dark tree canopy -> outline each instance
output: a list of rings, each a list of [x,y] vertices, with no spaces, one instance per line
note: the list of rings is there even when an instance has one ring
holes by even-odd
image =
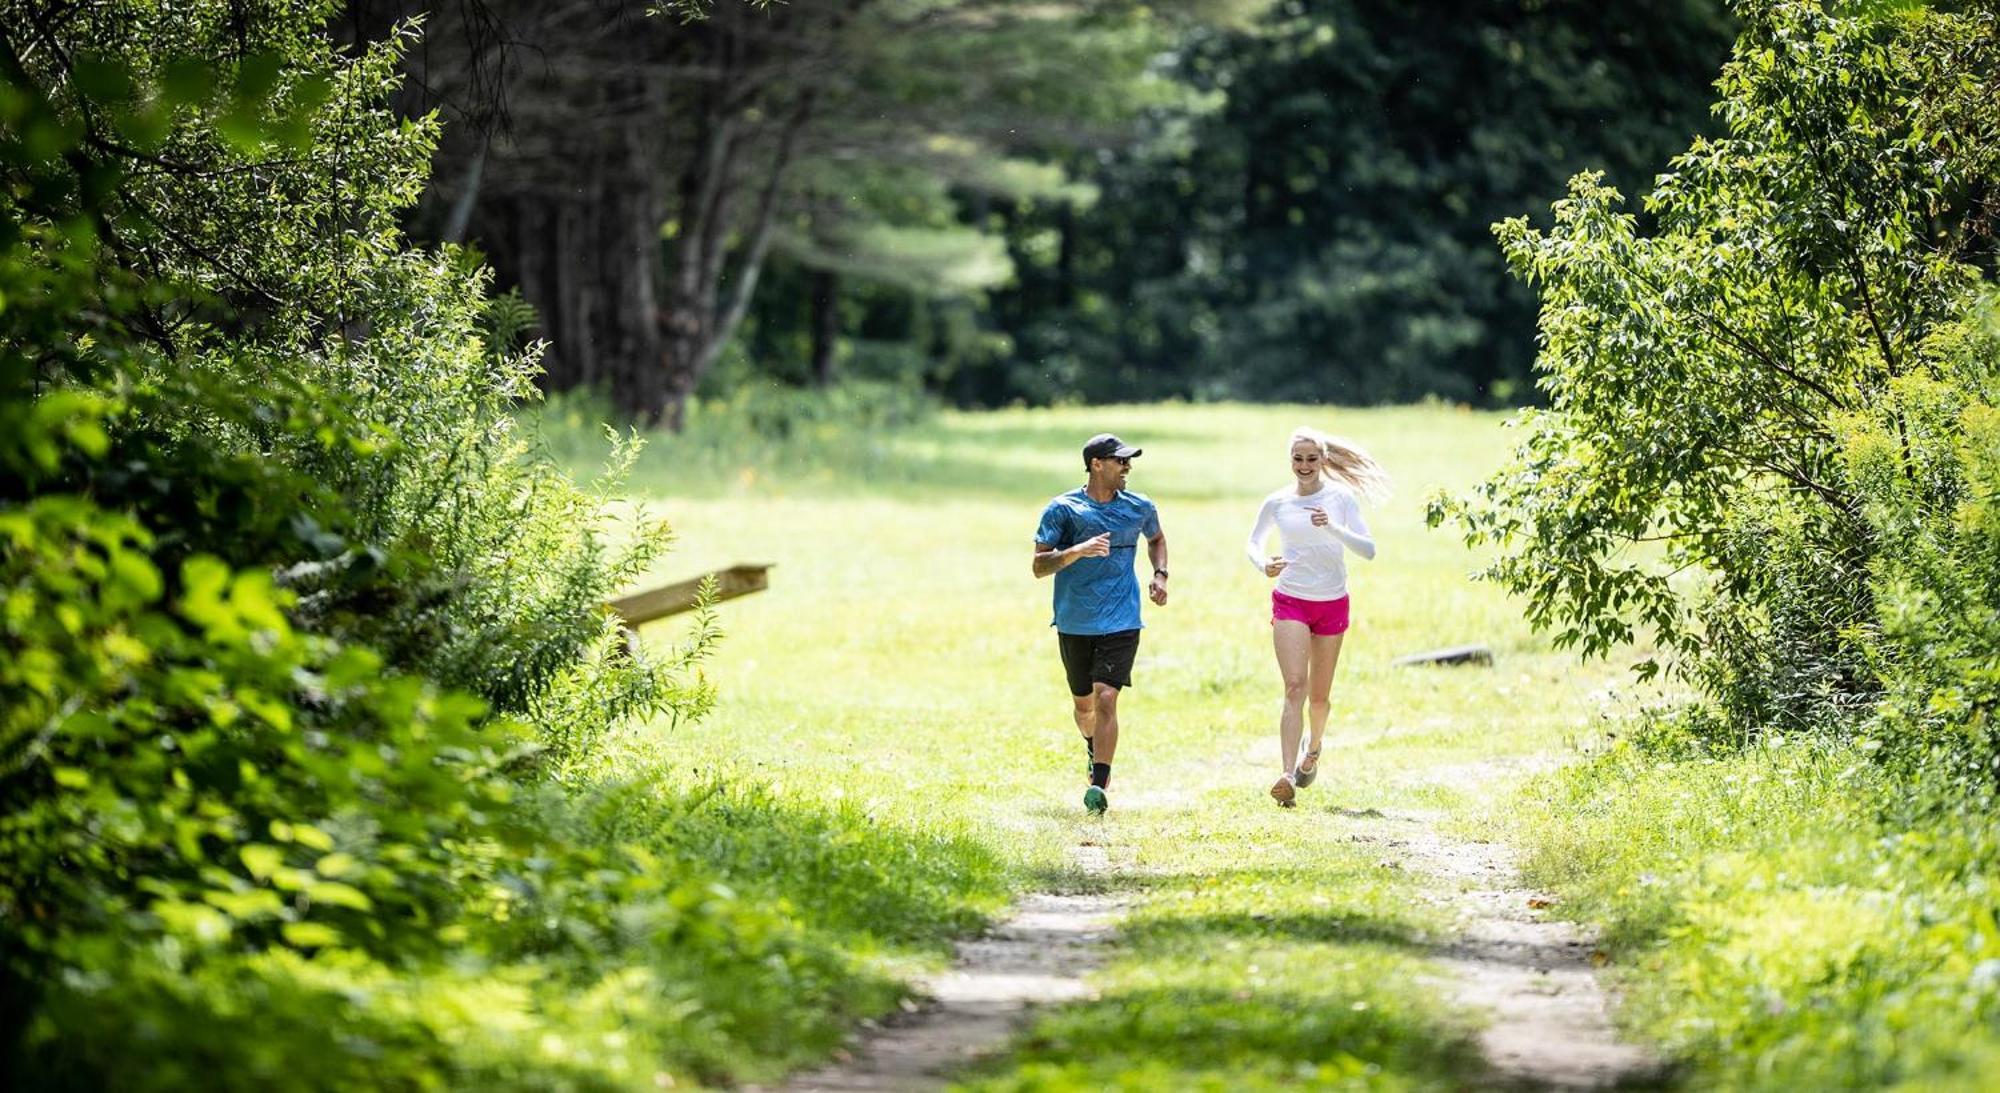
[[[1532,294],[1508,277],[1487,226],[1538,204],[1577,169],[1600,169],[1637,192],[1707,121],[1711,81],[1728,48],[1730,25],[1722,4],[1705,0],[1653,5],[1497,1],[1415,5],[1356,0],[1287,0],[1249,29],[1196,31],[1174,55],[1174,72],[1212,99],[1207,113],[1155,111],[1148,140],[1079,172],[1102,191],[1093,209],[1072,219],[1064,209],[1024,209],[1010,234],[1021,273],[1018,286],[996,295],[992,316],[1016,341],[1012,356],[950,383],[959,398],[977,403],[1080,395],[1087,399],[1187,396],[1379,402],[1427,396],[1502,402],[1521,397],[1534,351]],[[1061,245],[1039,262],[1029,256],[1040,234],[1055,232]]]

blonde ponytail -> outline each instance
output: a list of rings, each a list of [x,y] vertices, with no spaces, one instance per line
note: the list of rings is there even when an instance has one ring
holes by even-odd
[[[1378,503],[1386,499],[1391,491],[1391,480],[1385,469],[1366,451],[1347,439],[1331,435],[1303,424],[1294,430],[1287,445],[1287,451],[1301,439],[1319,445],[1323,455],[1324,473],[1348,486],[1358,497]]]

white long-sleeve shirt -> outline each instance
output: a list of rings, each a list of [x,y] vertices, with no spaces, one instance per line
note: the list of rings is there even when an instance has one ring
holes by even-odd
[[[1272,493],[1264,500],[1244,549],[1251,563],[1261,574],[1270,560],[1263,546],[1274,527],[1281,535],[1283,559],[1288,563],[1277,579],[1276,590],[1297,598],[1317,601],[1336,600],[1347,594],[1344,550],[1351,549],[1364,558],[1373,560],[1377,548],[1361,515],[1358,504],[1349,490],[1325,481],[1315,493],[1302,495],[1291,485]],[[1324,508],[1330,520],[1324,528],[1312,524],[1311,509]]]

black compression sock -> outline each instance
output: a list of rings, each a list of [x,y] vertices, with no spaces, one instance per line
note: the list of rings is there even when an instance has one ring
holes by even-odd
[[[1083,737],[1086,746],[1087,754],[1091,763],[1095,764],[1095,759],[1094,738],[1089,736]]]
[[[1098,763],[1093,760],[1091,767],[1090,780],[1091,784],[1100,788],[1107,788],[1112,767],[1107,763]]]

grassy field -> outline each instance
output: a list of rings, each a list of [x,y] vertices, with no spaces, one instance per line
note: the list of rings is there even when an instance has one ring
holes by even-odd
[[[700,725],[635,733],[615,763],[648,765],[698,812],[752,794],[751,826],[809,831],[805,849],[741,854],[724,838],[700,851],[731,884],[764,893],[806,932],[824,932],[863,957],[855,972],[889,980],[948,952],[943,940],[1030,888],[1117,887],[1138,899],[1114,960],[1098,977],[1098,1000],[1053,1011],[1025,1033],[1015,1052],[966,1079],[977,1088],[1451,1086],[1475,1073],[1470,1017],[1447,1007],[1426,983],[1426,942],[1447,926],[1418,882],[1351,837],[1375,810],[1477,823],[1503,798],[1514,759],[1562,752],[1620,703],[1621,665],[1580,668],[1529,635],[1516,604],[1466,576],[1476,562],[1451,537],[1422,526],[1423,499],[1436,488],[1464,488],[1501,461],[1508,438],[1497,416],[1442,406],[1359,411],[1296,407],[1154,406],[948,414],[913,428],[865,435],[827,428],[677,459],[671,442],[651,449],[630,486],[634,498],[672,523],[681,541],[654,576],[665,580],[740,561],[774,563],[770,591],[721,606],[727,638],[707,670],[722,692],[719,709]],[[1269,647],[1268,582],[1240,557],[1260,497],[1286,482],[1285,437],[1300,422],[1350,436],[1375,452],[1397,478],[1395,499],[1367,515],[1382,548],[1377,562],[1353,564],[1354,625],[1342,658],[1322,778],[1289,813],[1264,795],[1276,771],[1277,676]],[[1110,816],[1090,822],[1082,814],[1083,763],[1048,621],[1050,585],[1029,574],[1031,536],[1044,501],[1081,482],[1080,441],[1106,429],[1144,447],[1129,484],[1158,502],[1171,549],[1171,603],[1153,608],[1122,718]],[[1401,653],[1471,640],[1494,646],[1493,669],[1407,669],[1389,663]],[[767,1075],[782,1059],[744,1062],[734,1077]],[[649,629],[649,641],[675,640],[671,621]],[[1082,871],[1080,845],[1110,870]],[[849,1017],[889,1000],[868,994]]]

